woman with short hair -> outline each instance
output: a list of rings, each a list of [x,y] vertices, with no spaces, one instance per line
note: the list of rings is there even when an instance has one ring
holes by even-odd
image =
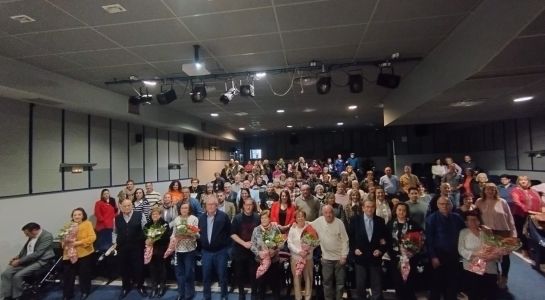
[[[160,299],[166,292],[166,283],[167,261],[163,256],[168,247],[171,231],[169,225],[162,217],[162,208],[156,207],[150,210],[150,219],[144,228],[144,231],[149,230],[151,228],[160,227],[164,228],[164,232],[155,242],[148,238],[145,243],[149,246],[153,246],[153,251],[150,263],[149,264],[150,269],[151,285],[152,288],[150,297],[153,298],[156,296]]]

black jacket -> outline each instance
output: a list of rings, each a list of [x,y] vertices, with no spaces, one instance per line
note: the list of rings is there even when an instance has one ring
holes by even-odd
[[[165,226],[166,229],[162,236],[158,240],[154,242],[153,247],[153,256],[158,256],[162,257],[166,251],[168,247],[170,241],[170,237],[172,233],[172,231],[170,228],[168,223],[162,218],[158,219],[158,224]],[[145,225],[144,229],[148,229],[149,228],[154,224],[153,221],[150,221]]]
[[[213,224],[213,229],[210,242],[208,241],[207,232],[208,223],[207,218],[208,215],[205,213],[200,216],[199,217],[200,238],[199,239],[201,247],[203,250],[215,252],[223,249],[231,245],[231,223],[229,218],[227,214],[217,209],[214,219]]]
[[[382,255],[376,257],[372,254],[376,249],[383,253],[387,252],[389,241],[389,235],[383,218],[377,216],[373,216],[373,234],[370,242],[368,239],[365,227],[364,214],[351,217],[349,229],[349,237],[350,255],[352,255],[356,264],[364,265],[369,263],[374,264],[381,264],[382,260]],[[358,256],[354,254],[356,249],[359,249],[363,254]]]

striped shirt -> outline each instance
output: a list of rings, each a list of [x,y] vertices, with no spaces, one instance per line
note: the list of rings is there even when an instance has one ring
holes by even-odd
[[[151,207],[155,206],[159,202],[161,201],[161,195],[160,193],[156,191],[152,191],[151,193],[146,193],[145,199],[146,198],[150,204]]]
[[[151,206],[149,202],[146,198],[142,199],[143,200],[133,202],[134,210],[134,211],[138,211],[142,213],[146,218],[147,221],[151,220],[150,219]]]

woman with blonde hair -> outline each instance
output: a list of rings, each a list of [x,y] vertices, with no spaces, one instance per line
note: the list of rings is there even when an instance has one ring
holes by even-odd
[[[528,257],[528,242],[526,237],[523,233],[523,229],[530,213],[535,212],[540,212],[544,211],[545,205],[542,201],[539,195],[535,190],[531,189],[531,182],[528,176],[519,176],[516,182],[517,186],[512,190],[511,194],[513,202],[513,216],[518,236],[523,244],[522,251],[524,256]]]
[[[301,236],[303,231],[308,224],[305,211],[299,209],[296,212],[296,221],[289,231],[287,243],[291,254],[291,267],[293,278],[295,300],[302,300],[301,281],[301,276],[305,283],[305,300],[309,300],[312,298],[313,268],[312,253],[307,253],[302,247]],[[297,276],[297,262],[302,259],[305,259],[306,261],[301,275]]]

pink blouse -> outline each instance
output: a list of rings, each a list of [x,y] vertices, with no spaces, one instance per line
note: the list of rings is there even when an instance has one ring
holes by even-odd
[[[505,231],[510,231],[512,236],[515,237],[517,236],[513,217],[510,210],[509,206],[505,200],[500,198],[499,200],[484,200],[480,197],[475,204],[481,212],[481,217],[484,225],[491,228],[492,230]]]

